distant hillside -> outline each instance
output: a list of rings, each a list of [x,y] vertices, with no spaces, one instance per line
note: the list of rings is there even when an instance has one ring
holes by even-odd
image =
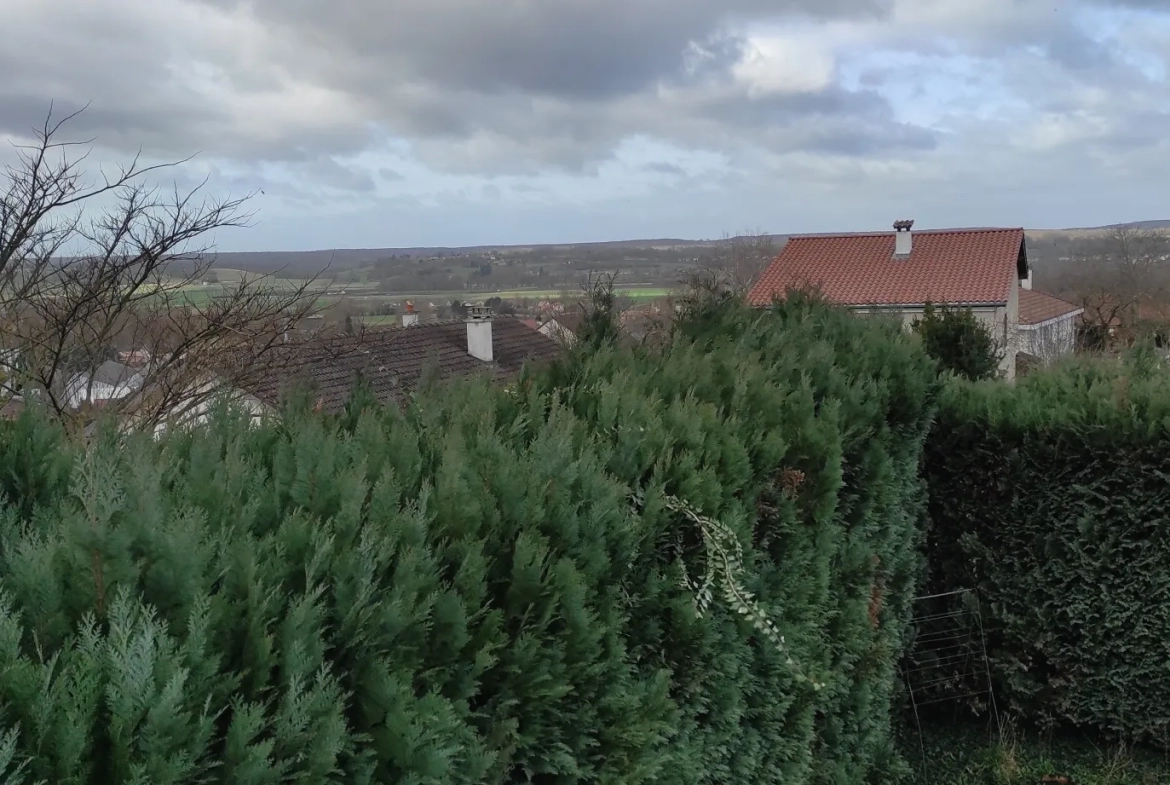
[[[327,271],[333,273],[384,264],[390,260],[407,260],[481,258],[498,255],[514,258],[531,257],[530,263],[539,263],[541,256],[553,259],[569,257],[610,261],[640,250],[663,254],[694,255],[717,245],[720,240],[689,240],[674,238],[660,238],[571,244],[472,246],[464,247],[413,247],[354,249],[329,249],[289,252],[221,252],[216,254],[215,267],[263,273],[278,273],[287,277],[304,277]],[[777,245],[782,244],[786,237],[776,234]]]
[[[464,275],[463,280],[476,286],[558,285],[567,281],[577,281],[592,270],[618,271],[632,283],[666,284],[676,282],[681,272],[703,262],[721,241],[658,238],[570,244],[526,245],[488,245],[461,247],[408,247],[353,249],[329,249],[289,252],[224,252],[216,255],[214,267],[299,278],[323,275],[327,278],[358,279],[370,282],[386,280],[388,289],[399,288],[412,274],[425,279],[429,267],[448,271],[438,279],[414,282],[422,288],[446,288],[451,280],[460,276],[459,269],[493,265],[498,269],[494,281],[474,281]],[[1028,230],[1029,241],[1041,242],[1088,235],[1122,227],[1149,229],[1170,229],[1170,220],[1148,220],[1094,227]],[[522,269],[541,279],[533,282],[515,274]],[[773,235],[777,250],[785,244],[788,235]],[[507,273],[517,280],[500,281]],[[498,270],[500,265],[508,265],[509,271]]]
[[[1093,227],[1087,227],[1072,229],[1067,231],[1101,231],[1122,228],[1149,229],[1165,229],[1170,228],[1170,220],[1148,220],[1144,221],[1139,221]]]

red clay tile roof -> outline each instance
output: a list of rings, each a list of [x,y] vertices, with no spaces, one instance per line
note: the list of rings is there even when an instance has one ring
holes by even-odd
[[[519,373],[525,362],[549,362],[563,351],[556,341],[528,327],[519,319],[497,317],[492,320],[493,363],[486,363],[468,354],[465,322],[461,321],[423,323],[412,326],[369,330],[359,336],[336,336],[277,346],[264,358],[263,365],[244,385],[244,391],[253,395],[266,404],[275,405],[286,392],[300,384],[308,385],[323,411],[336,412],[343,409],[359,373],[368,382],[377,398],[384,403],[405,404],[431,362],[437,364],[439,380],[484,373],[498,381],[506,381]]]
[[[894,232],[793,236],[753,287],[748,297],[752,305],[768,305],[774,297],[783,297],[788,289],[814,287],[831,301],[846,305],[908,305],[929,302],[952,304],[1003,304],[1008,301],[1013,281],[1027,273],[1023,229],[962,229],[913,231],[910,257],[894,257],[895,236]]]
[[[1083,310],[1083,308],[1039,291],[1020,289],[1019,294],[1019,323],[1025,325],[1032,325],[1037,324],[1066,315],[1074,315]]]

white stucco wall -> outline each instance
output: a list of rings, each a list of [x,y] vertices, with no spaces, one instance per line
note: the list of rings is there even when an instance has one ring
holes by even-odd
[[[554,319],[550,319],[543,324],[538,328],[538,332],[562,343],[570,347],[575,341],[575,334],[571,331],[564,327]]]
[[[154,429],[155,437],[160,437],[172,428],[184,428],[204,424],[220,398],[216,396],[208,397],[213,390],[212,383],[208,382],[202,387],[193,391],[191,396],[177,403],[172,409],[173,414],[166,421],[158,423]],[[253,395],[237,390],[220,393],[225,397],[251,415],[252,423],[257,423],[266,414],[270,412],[270,408]]]
[[[70,407],[76,408],[87,402],[98,404],[108,401],[124,398],[138,389],[142,383],[142,378],[136,374],[118,385],[112,385],[95,381],[91,383],[89,374],[81,374],[73,379],[66,388],[66,399]]]
[[[1002,377],[1009,380],[1014,379],[1016,354],[1019,350],[1017,332],[1014,326],[1018,324],[1018,289],[1014,286],[1007,306],[993,307],[974,307],[970,309],[977,318],[986,324],[1003,353],[999,368]],[[852,310],[862,315],[873,314],[883,314],[901,317],[905,329],[911,329],[915,321],[922,317],[924,310],[923,306],[892,307],[891,308],[857,307]]]
[[[1033,355],[1048,363],[1062,356],[1074,352],[1076,345],[1076,330],[1082,311],[1078,311],[1034,325],[1018,325],[1018,343],[1019,351]]]

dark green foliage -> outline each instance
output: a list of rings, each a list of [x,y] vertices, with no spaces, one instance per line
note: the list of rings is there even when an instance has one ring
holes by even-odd
[[[955,383],[947,392],[924,461],[930,492],[931,531],[928,550],[932,589],[975,587],[980,593],[1000,702],[1028,718],[1084,727],[1127,738],[1170,742],[1170,679],[1166,679],[1170,617],[1166,594],[1170,581],[1170,540],[1167,536],[1167,512],[1170,508],[1170,385],[1165,372],[1138,355],[1130,365],[1113,362],[1080,363],[1038,373],[1015,385]]]
[[[993,723],[955,723],[952,716],[949,721],[924,722],[921,738],[915,731],[904,734],[901,746],[905,754],[915,765],[914,776],[906,785],[1043,785],[1047,782],[1055,785],[1160,785],[1170,781],[1170,761],[1159,751],[1118,742],[1110,743],[1087,733],[1044,733],[1016,728],[1009,724],[1000,733]]]
[[[939,363],[941,369],[973,381],[994,378],[1003,355],[990,329],[970,309],[936,306],[927,302],[923,315],[914,322],[913,329],[921,338],[926,352]]]
[[[584,309],[582,321],[576,332],[576,345],[578,353],[588,353],[603,347],[616,345],[620,335],[619,314],[617,308],[617,299],[614,287],[616,275],[591,275],[586,292],[586,302],[582,304]]]
[[[614,347],[576,356],[576,364],[527,375],[508,391],[470,383],[425,391],[405,414],[355,404],[338,418],[316,416],[307,401],[291,402],[280,423],[253,428],[227,411],[198,433],[173,433],[163,442],[108,437],[77,454],[39,423],[0,424],[0,442],[10,463],[9,505],[0,524],[0,764],[8,781],[68,783],[729,783],[887,783],[904,769],[890,742],[890,703],[915,575],[922,494],[916,472],[936,381],[928,359],[902,336],[802,300],[763,313],[728,305],[718,316],[684,326],[662,354]],[[682,568],[701,576],[706,555],[693,523],[665,509],[664,494],[673,494],[732,528],[744,544],[744,582],[786,638],[781,651],[717,597],[705,616],[696,614],[693,593],[680,587]]]

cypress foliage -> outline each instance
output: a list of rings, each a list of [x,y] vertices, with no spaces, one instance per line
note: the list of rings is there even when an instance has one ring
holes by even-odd
[[[989,326],[978,318],[970,308],[955,308],[927,303],[922,316],[914,322],[913,329],[921,338],[926,352],[938,362],[940,369],[953,373],[968,380],[975,381],[994,378],[997,374],[999,364],[1003,357],[1003,351],[997,344]]]
[[[1170,611],[1165,601],[1170,553],[1166,524],[1170,493],[1166,472],[1170,461],[1170,405],[1166,373],[1137,356],[1126,364],[1095,362],[1067,365],[1033,375],[1015,385],[954,383],[945,393],[924,464],[930,487],[931,528],[928,551],[932,589],[973,588],[979,590],[999,703],[1050,725],[1070,724],[1129,739],[1170,743],[1170,683],[1165,678]]]
[[[600,346],[504,390],[470,382],[424,392],[404,414],[356,402],[341,417],[322,417],[294,401],[277,422],[250,429],[246,416],[224,411],[209,427],[163,440],[105,438],[78,452],[33,418],[0,426],[0,446],[9,462],[0,532],[0,761],[6,781],[100,783],[278,782],[545,783],[885,782],[901,772],[888,738],[893,668],[901,650],[914,578],[922,494],[916,471],[934,392],[931,363],[903,336],[800,299],[762,313],[729,305],[686,322],[664,352]]]

